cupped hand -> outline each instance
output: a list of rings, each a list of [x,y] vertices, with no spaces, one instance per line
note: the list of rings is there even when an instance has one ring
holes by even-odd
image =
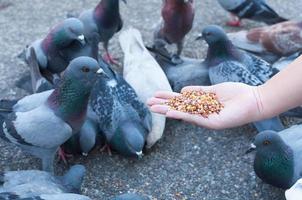
[[[229,82],[211,86],[195,86],[185,87],[181,92],[187,91],[198,90],[206,92],[211,92],[217,94],[218,100],[222,103],[224,107],[219,114],[213,114],[206,118],[205,118],[200,115],[194,115],[178,111],[172,110],[165,103],[170,99],[180,94],[178,93],[162,91],[157,92],[154,97],[148,100],[148,104],[150,107],[151,111],[157,113],[165,115],[170,118],[182,120],[199,126],[208,128],[213,129],[221,129],[234,127],[242,125],[253,121],[257,121],[261,115],[261,102],[258,91],[257,87],[251,86],[245,84]]]

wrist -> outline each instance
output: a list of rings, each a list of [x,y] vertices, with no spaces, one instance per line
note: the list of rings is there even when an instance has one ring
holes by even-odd
[[[255,104],[252,112],[254,113],[253,117],[254,117],[253,121],[258,121],[266,118],[266,112],[264,100],[264,89],[263,85],[259,85],[261,86],[254,86],[252,87],[254,99],[255,99]]]

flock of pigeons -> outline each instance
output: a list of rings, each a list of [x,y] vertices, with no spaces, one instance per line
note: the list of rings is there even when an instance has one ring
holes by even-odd
[[[158,90],[173,91],[179,92],[185,85],[208,85],[231,81],[244,83],[256,86],[264,83],[281,70],[290,62],[299,56],[302,49],[302,22],[291,21],[281,17],[262,0],[218,0],[222,7],[231,13],[233,20],[227,25],[238,26],[243,18],[264,22],[269,25],[247,31],[226,34],[221,27],[214,25],[206,26],[196,40],[204,39],[208,45],[207,55],[204,61],[181,56],[185,37],[191,30],[194,18],[194,0],[163,0],[162,19],[154,32],[154,45],[149,47],[145,46],[141,34],[137,29],[131,28],[122,32],[119,37],[120,44],[124,54],[123,75],[116,73],[110,66],[117,63],[108,51],[108,45],[111,38],[122,29],[123,25],[119,10],[119,0],[103,0],[93,9],[85,11],[78,16],[71,16],[54,26],[44,38],[36,41],[29,45],[21,56],[30,67],[30,76],[21,78],[17,85],[33,94],[18,100],[0,100],[0,138],[18,146],[26,152],[41,159],[43,170],[5,172],[0,175],[0,199],[36,199],[85,200],[90,198],[78,194],[85,174],[85,166],[75,165],[62,177],[54,176],[54,159],[57,152],[64,161],[67,153],[87,156],[94,147],[102,145],[110,151],[110,147],[120,154],[129,157],[142,157],[144,148],[150,149],[162,136],[165,128],[165,117],[157,114],[151,113],[146,105],[146,101]],[[257,151],[254,166],[256,174],[264,181],[274,186],[287,189],[286,196],[288,200],[302,199],[302,142],[301,124],[285,129],[278,116],[271,119],[253,123],[259,132],[251,149]],[[146,198],[133,194],[126,194],[113,199],[120,200],[140,200]],[[284,114],[301,118],[301,109],[297,108]],[[104,57],[99,57],[99,43],[103,43],[105,51]],[[174,53],[169,52],[166,47],[175,43],[178,51]]]

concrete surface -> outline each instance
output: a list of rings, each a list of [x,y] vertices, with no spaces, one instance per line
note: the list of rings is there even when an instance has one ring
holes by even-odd
[[[252,127],[246,126],[230,130],[216,132],[199,128],[180,122],[169,120],[164,137],[142,160],[129,160],[115,154],[111,157],[104,153],[93,154],[87,158],[77,158],[72,160],[70,164],[81,163],[87,167],[88,172],[83,189],[83,193],[94,199],[107,199],[117,194],[131,191],[146,195],[154,199],[169,199],[183,200],[187,199],[218,200],[284,200],[284,192],[265,184],[255,176],[252,166],[253,160],[253,155],[246,156],[244,153],[257,132]],[[16,88],[13,83],[28,70],[25,65],[17,57],[25,45],[45,35],[51,26],[62,20],[69,11],[78,12],[96,5],[99,0],[0,0],[0,98],[13,98],[25,96],[26,93]],[[122,5],[122,13],[126,27],[133,26],[141,30],[147,43],[151,43],[152,30],[159,20],[161,0],[128,0],[128,6]],[[206,24],[216,24],[223,25],[229,16],[222,10],[215,0],[196,0],[196,17],[194,30],[189,34],[185,47],[184,54],[191,57],[204,57],[206,45],[193,41],[196,35]],[[1,141],[0,146],[1,153],[0,160],[0,170],[38,169],[40,165],[38,160],[26,155],[18,149]],[[301,12],[302,0],[267,0],[282,16],[289,18],[301,18]],[[110,48],[118,58],[122,58],[121,50],[115,37]],[[245,20],[243,28],[248,28],[262,25]],[[62,173],[67,168],[59,162],[56,167],[58,173]],[[293,124],[292,120],[284,119],[287,125]],[[233,31],[240,30],[227,28],[227,31]]]

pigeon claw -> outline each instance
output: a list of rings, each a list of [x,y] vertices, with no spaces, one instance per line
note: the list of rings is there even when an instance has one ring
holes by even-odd
[[[112,64],[119,66],[121,65],[117,62],[117,59],[113,58],[109,53],[105,53],[105,56],[104,54],[103,58],[107,63]]]
[[[111,155],[112,157],[112,152],[110,146],[107,144],[106,144],[98,151],[103,152],[107,151],[110,157]]]
[[[62,160],[65,165],[69,164],[68,163],[67,159],[70,158],[74,157],[70,154],[65,153],[63,149],[60,147],[58,151],[59,162],[60,161]]]
[[[231,20],[233,21],[229,21],[226,23],[228,26],[235,27],[241,27],[241,21],[239,20]]]

